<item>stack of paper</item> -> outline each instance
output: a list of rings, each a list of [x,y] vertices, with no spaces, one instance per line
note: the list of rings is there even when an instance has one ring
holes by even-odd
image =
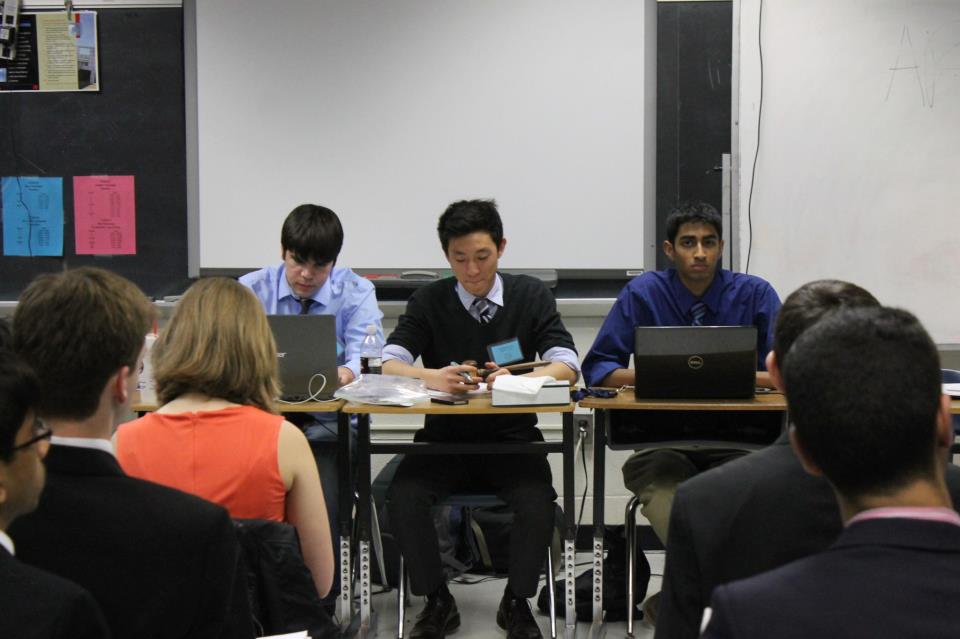
[[[570,386],[568,381],[558,381],[551,377],[530,377],[503,375],[494,379],[491,404],[495,407],[517,406],[565,405],[570,402]]]

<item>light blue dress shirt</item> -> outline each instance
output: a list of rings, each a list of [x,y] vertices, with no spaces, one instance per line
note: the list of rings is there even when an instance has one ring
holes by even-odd
[[[356,378],[360,373],[360,350],[368,324],[376,326],[379,339],[384,342],[381,320],[383,315],[378,306],[373,284],[346,267],[335,267],[326,282],[312,297],[316,303],[311,306],[309,315],[334,315],[336,319],[336,334],[338,342],[338,364],[349,368]],[[285,276],[284,264],[268,267],[242,276],[238,281],[252,290],[263,305],[267,314],[278,315],[295,315],[300,313],[300,299],[294,295]]]

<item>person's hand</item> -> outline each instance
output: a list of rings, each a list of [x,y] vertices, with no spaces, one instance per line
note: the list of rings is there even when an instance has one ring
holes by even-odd
[[[440,369],[434,369],[424,372],[423,378],[428,388],[444,392],[463,393],[479,389],[480,379],[476,367],[464,364],[446,366]]]
[[[341,387],[346,385],[354,381],[355,377],[354,373],[348,367],[340,366],[338,369],[338,386]]]
[[[493,383],[495,378],[504,375],[511,375],[511,372],[505,368],[498,367],[498,365],[492,362],[486,362],[485,367],[489,372],[485,378],[488,390],[493,390]]]

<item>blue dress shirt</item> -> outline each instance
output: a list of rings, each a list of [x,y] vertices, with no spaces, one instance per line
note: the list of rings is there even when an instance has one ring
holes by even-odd
[[[593,345],[583,361],[582,370],[588,385],[597,385],[614,370],[628,367],[634,348],[634,328],[638,326],[679,326],[690,325],[693,319],[691,308],[697,301],[703,301],[707,308],[703,325],[725,326],[754,325],[758,330],[758,370],[765,370],[765,357],[772,347],[774,323],[781,304],[778,295],[769,283],[758,277],[719,269],[713,281],[701,298],[697,298],[684,285],[673,268],[663,271],[647,272],[633,279],[624,287],[606,318]]]
[[[378,306],[373,284],[346,267],[334,267],[328,279],[312,298],[316,303],[311,306],[309,315],[334,315],[336,319],[336,334],[338,342],[338,364],[349,368],[356,378],[360,373],[360,350],[368,324],[376,325],[379,339],[384,342],[381,320],[383,315]],[[268,267],[239,277],[239,282],[251,289],[262,303],[267,314],[278,315],[295,315],[300,313],[300,299],[294,295],[285,276],[284,264]]]

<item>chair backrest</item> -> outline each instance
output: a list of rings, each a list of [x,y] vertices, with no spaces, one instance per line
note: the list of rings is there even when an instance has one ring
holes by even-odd
[[[251,519],[235,519],[234,523],[240,542],[246,567],[251,608],[256,626],[263,634],[272,635],[308,630],[310,637],[339,637],[339,630],[322,605],[311,574],[304,562],[295,528],[288,524],[274,521]]]

